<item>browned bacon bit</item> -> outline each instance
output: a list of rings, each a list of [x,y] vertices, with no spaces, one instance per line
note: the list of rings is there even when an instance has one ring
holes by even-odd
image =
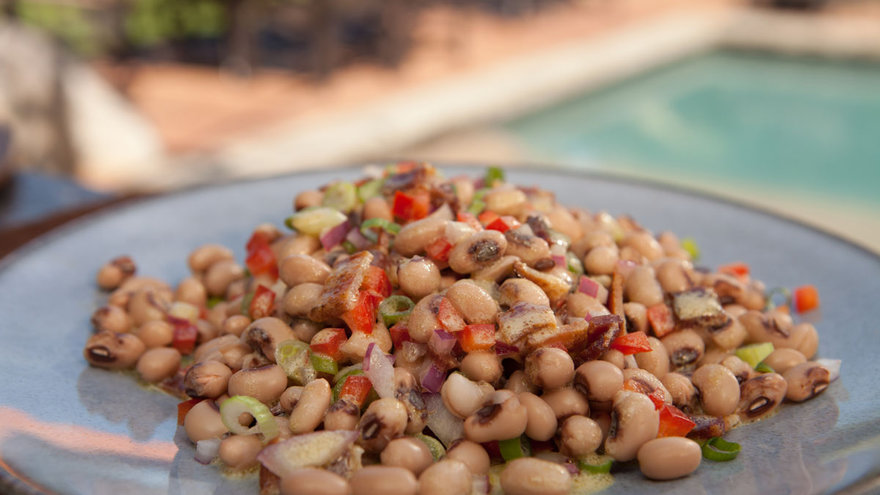
[[[309,319],[316,321],[326,321],[340,317],[343,313],[352,309],[357,302],[358,292],[366,271],[373,259],[373,255],[368,251],[362,251],[339,263],[330,274],[326,281],[318,303],[309,313]]]

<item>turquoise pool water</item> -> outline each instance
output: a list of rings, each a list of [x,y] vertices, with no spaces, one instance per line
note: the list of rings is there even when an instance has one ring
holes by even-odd
[[[504,124],[505,129],[540,158],[580,168],[601,169],[675,182],[683,179],[690,182],[723,181],[742,187],[772,188],[783,192],[880,209],[880,65],[785,57],[720,50],[691,58]]]

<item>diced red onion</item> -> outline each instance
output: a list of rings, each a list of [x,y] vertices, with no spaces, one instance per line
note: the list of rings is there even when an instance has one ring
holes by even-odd
[[[431,432],[448,448],[452,442],[464,436],[463,427],[463,420],[453,415],[445,406],[439,393],[433,393],[431,394],[423,394],[423,398],[427,412],[427,418],[426,423]]]
[[[619,260],[617,263],[617,268],[621,275],[625,277],[629,275],[631,271],[635,268],[636,264],[630,260]]]
[[[371,342],[367,347],[366,351],[364,356],[362,369],[365,372],[369,371],[371,363],[371,359],[372,353],[376,346],[375,342]]]
[[[519,350],[517,346],[505,343],[501,341],[496,341],[495,346],[495,350],[497,355],[502,356],[511,354],[515,354],[519,352]]]
[[[367,248],[372,244],[361,232],[359,228],[352,228],[348,233],[345,238],[345,240],[349,241],[353,246],[359,250],[363,250]]]
[[[258,454],[257,458],[268,470],[282,478],[288,476],[295,471],[307,467],[315,467],[324,466],[340,457],[355,441],[359,437],[359,432],[355,430],[326,430],[300,435],[296,435],[288,439],[267,446]]]
[[[838,379],[840,375],[841,360],[837,359],[832,359],[822,358],[816,360],[816,363],[823,367],[829,371],[829,382],[832,382]]]
[[[432,362],[424,370],[420,379],[421,384],[424,389],[434,393],[438,393],[442,387],[445,377],[445,372]]]
[[[374,343],[370,343],[364,358],[364,372],[370,381],[380,398],[388,398],[394,396],[394,376],[393,361],[389,360],[387,355]]]
[[[585,276],[581,276],[579,282],[578,291],[587,295],[591,297],[597,297],[599,290],[600,285],[597,282],[590,278]]]
[[[557,267],[565,268],[566,266],[566,260],[565,256],[561,255],[552,255],[551,258],[553,260]]]
[[[427,345],[410,341],[406,341],[401,344],[399,352],[402,352],[402,359],[407,362],[414,362],[423,356],[424,356],[427,351]]]
[[[593,315],[589,313],[588,312],[585,316],[585,320],[588,322],[590,322],[593,317]]]
[[[328,251],[339,244],[345,239],[347,234],[351,227],[349,221],[347,220],[335,226],[330,228],[320,236],[320,241],[324,249]]]
[[[566,462],[561,465],[568,471],[570,475],[575,476],[579,475],[580,471],[577,465],[576,465],[572,462]]]
[[[472,485],[471,494],[483,494],[488,495],[491,491],[491,486],[488,475],[482,474],[474,474],[472,477]]]
[[[436,355],[445,356],[451,352],[456,342],[456,337],[447,331],[440,329],[436,329],[430,338],[428,343],[429,347]]]
[[[202,464],[208,464],[212,462],[214,458],[216,458],[218,454],[221,441],[218,437],[209,439],[199,440],[196,444],[196,453],[194,457],[196,461]]]

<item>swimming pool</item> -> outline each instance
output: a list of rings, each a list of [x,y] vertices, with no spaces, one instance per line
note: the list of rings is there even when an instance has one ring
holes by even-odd
[[[724,183],[733,188],[758,190],[802,199],[849,205],[880,213],[880,65],[757,54],[722,50],[695,56],[604,89],[584,95],[504,124],[503,128],[539,159],[578,168],[610,171],[680,184]]]

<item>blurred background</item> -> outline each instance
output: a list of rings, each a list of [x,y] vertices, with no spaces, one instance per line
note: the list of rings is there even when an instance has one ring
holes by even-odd
[[[880,0],[0,0],[0,254],[19,238],[41,232],[69,218],[132,197],[197,185],[335,166],[416,158],[435,162],[546,166],[614,174],[668,183],[750,203],[831,231],[880,253]]]

